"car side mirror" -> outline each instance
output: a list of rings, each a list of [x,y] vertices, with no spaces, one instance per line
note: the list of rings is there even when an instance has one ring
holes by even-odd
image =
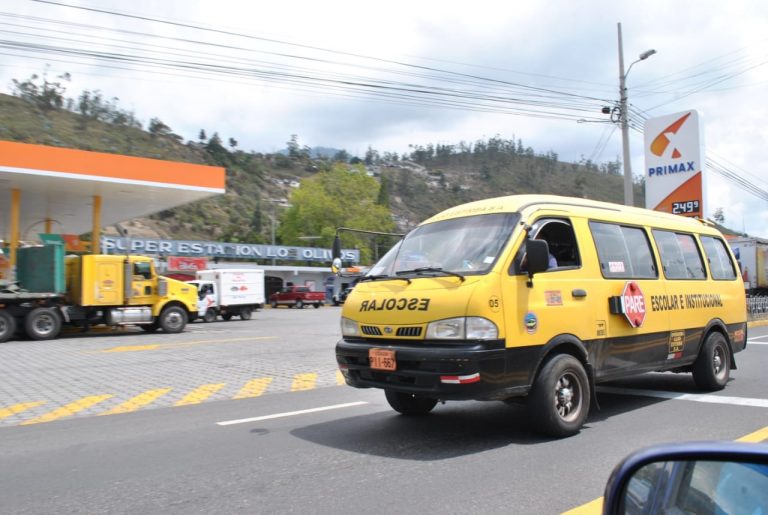
[[[603,514],[653,513],[764,513],[768,507],[768,447],[764,445],[734,442],[699,442],[656,446],[638,451],[626,458],[613,470],[605,489]]]

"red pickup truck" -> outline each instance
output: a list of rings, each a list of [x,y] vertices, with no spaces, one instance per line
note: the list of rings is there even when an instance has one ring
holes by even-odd
[[[281,290],[270,295],[269,300],[271,307],[275,308],[281,305],[285,305],[289,307],[294,307],[300,309],[307,305],[313,305],[316,309],[325,303],[325,293],[311,291],[307,286],[287,286]]]

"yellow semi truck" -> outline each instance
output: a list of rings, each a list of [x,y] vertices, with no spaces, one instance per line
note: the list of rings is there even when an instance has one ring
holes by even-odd
[[[24,334],[35,341],[57,338],[63,326],[73,326],[84,330],[99,325],[114,326],[137,325],[149,332],[159,329],[169,333],[182,332],[188,321],[197,317],[197,293],[195,287],[186,283],[156,275],[152,258],[144,256],[97,255],[63,256],[63,249],[55,245],[19,249],[18,256],[17,283],[3,288],[0,292],[0,342],[8,341],[17,334]]]

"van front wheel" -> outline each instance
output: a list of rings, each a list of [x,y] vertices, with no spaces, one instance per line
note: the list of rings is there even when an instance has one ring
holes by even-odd
[[[437,399],[422,397],[417,395],[393,391],[389,390],[385,390],[385,395],[388,402],[394,410],[404,415],[424,415],[431,411],[437,403]]]
[[[722,334],[718,332],[713,332],[706,339],[692,368],[693,378],[698,388],[705,391],[713,391],[720,390],[724,388],[729,378],[730,368],[730,354],[727,342]]]
[[[590,405],[590,387],[586,372],[581,362],[573,356],[566,354],[559,354],[548,360],[544,365],[534,383],[528,401],[528,408],[530,416],[538,430],[544,434],[555,437],[566,437],[578,433],[588,416]]]

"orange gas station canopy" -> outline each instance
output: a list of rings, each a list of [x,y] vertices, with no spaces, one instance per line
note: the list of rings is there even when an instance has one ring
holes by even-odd
[[[12,198],[16,199],[18,223],[18,235],[21,240],[36,239],[36,233],[44,232],[42,223],[47,221],[56,233],[81,234],[92,230],[95,216],[101,227],[154,213],[225,192],[225,168],[55,147],[0,141],[0,239],[11,240]]]

